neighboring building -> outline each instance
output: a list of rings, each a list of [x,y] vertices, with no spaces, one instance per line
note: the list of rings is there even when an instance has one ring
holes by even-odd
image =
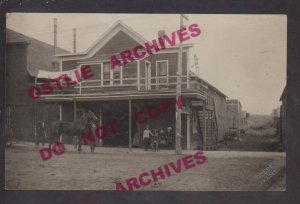
[[[276,109],[273,109],[271,114],[272,120],[272,125],[275,129],[276,127],[276,135],[280,136],[281,129],[280,114],[280,107]]]
[[[241,116],[240,125],[241,130],[245,131],[248,127],[248,119],[250,115],[247,111],[242,110],[241,112]]]
[[[240,101],[237,99],[228,99],[227,101],[226,99],[227,115],[227,122],[229,129],[237,129],[239,133],[241,129],[241,116],[242,107]]]
[[[286,143],[286,127],[287,116],[286,118],[287,112],[287,93],[286,87],[285,87],[282,94],[280,98],[280,100],[282,103],[280,107],[280,142],[282,143],[283,147],[283,149],[285,149]]]
[[[33,100],[29,97],[27,93],[30,86],[34,85],[35,76],[41,69],[50,71],[51,70],[58,70],[59,63],[58,59],[54,57],[54,51],[53,46],[48,44],[21,34],[7,28],[6,33],[6,61],[5,92],[6,122],[11,123],[14,139],[31,141],[35,141],[35,123],[36,115],[34,106],[36,105]],[[58,105],[52,104],[47,107],[49,111],[44,110],[39,118],[45,121],[48,117],[50,121],[58,117]],[[58,48],[57,50],[61,53],[66,51]],[[47,105],[41,104],[44,108]],[[51,111],[51,116],[47,114]]]
[[[175,105],[167,112],[162,114],[155,120],[150,119],[144,124],[136,123],[136,112],[143,111],[142,117],[146,117],[148,108],[159,104],[165,100],[176,97],[176,87],[178,63],[178,46],[169,47],[143,59],[129,63],[121,68],[109,69],[109,63],[110,57],[125,50],[131,50],[138,45],[144,45],[146,40],[141,36],[122,22],[118,21],[93,44],[86,52],[57,55],[60,62],[60,75],[85,65],[90,65],[95,77],[87,80],[67,91],[57,91],[53,94],[42,96],[38,103],[60,104],[60,111],[52,114],[59,115],[62,120],[71,121],[78,117],[78,114],[87,108],[93,111],[100,118],[98,126],[100,126],[114,119],[118,119],[117,128],[117,134],[107,136],[103,142],[104,146],[132,146],[131,142],[134,135],[138,135],[142,147],[142,134],[147,123],[151,130],[156,129],[166,131],[167,127],[171,127],[174,135],[176,112]],[[208,150],[217,148],[218,141],[222,140],[228,128],[227,121],[226,98],[224,94],[189,70],[189,49],[194,46],[190,44],[183,44],[183,66],[182,89],[183,106],[182,123],[182,149],[203,149]],[[64,137],[62,142],[66,142]]]

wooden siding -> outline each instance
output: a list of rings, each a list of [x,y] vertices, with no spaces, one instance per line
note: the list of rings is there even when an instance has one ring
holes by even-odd
[[[66,71],[75,69],[78,65],[77,62],[77,60],[73,60],[71,61],[63,61],[62,64],[62,71]]]
[[[27,94],[27,90],[30,84],[30,79],[27,70],[27,62],[28,64],[27,52],[28,44],[24,43],[19,43],[15,44],[7,44],[6,55],[6,98],[5,100],[7,105],[24,105],[33,103],[31,102]]]
[[[13,124],[13,138],[17,140],[34,141],[35,139],[35,115],[34,102],[28,95],[28,90],[34,83],[34,79],[33,74],[36,74],[38,70],[59,71],[54,68],[52,62],[56,62],[59,60],[53,56],[53,46],[48,44],[21,34],[11,30],[7,29],[6,38],[7,42],[6,47],[6,77],[5,86],[6,92],[5,105],[12,108],[12,116],[11,120]],[[57,119],[58,111],[58,107],[54,104],[37,104],[37,120],[41,120],[49,123],[55,119]],[[65,51],[59,48],[56,51],[63,52]]]
[[[95,55],[89,58],[87,58],[83,60],[78,60],[79,62],[88,61],[95,61],[110,60],[111,55],[115,55],[119,57],[118,53],[130,49],[128,50],[133,50],[139,43],[129,36],[122,31],[119,31],[117,34],[98,51],[97,51]]]
[[[55,71],[59,71],[58,68],[55,68],[52,63],[55,62],[59,62],[58,57],[57,59],[54,55],[54,50],[53,45],[48,44],[44,42],[38,40],[22,34],[9,29],[7,29],[6,32],[6,40],[8,44],[15,43],[25,42],[29,44],[27,52],[28,56],[28,70],[32,75],[38,71],[39,70]],[[59,48],[56,49],[57,53],[56,54],[62,53],[66,53],[69,51]]]
[[[213,96],[214,99],[214,103],[216,119],[218,127],[218,141],[219,141],[223,140],[226,132],[228,132],[229,128],[226,121],[226,113],[227,115],[226,106],[226,98],[223,96],[215,92]]]
[[[164,60],[168,60],[169,70],[169,75],[172,76],[176,76],[177,74],[176,75],[178,68],[178,53],[164,53],[160,54],[157,54],[153,55],[147,59],[151,62],[152,66],[152,71],[151,75],[154,76],[156,75],[156,61]],[[183,57],[182,74],[185,75],[187,74],[187,53],[183,53]]]
[[[112,55],[119,57],[119,53],[126,50],[132,50],[138,45],[140,45],[136,41],[126,34],[124,32],[120,31],[108,42],[92,57],[84,59],[79,60],[63,61],[62,66],[64,71],[74,69],[79,63],[98,62],[102,61],[109,60]],[[157,52],[159,53],[146,58],[146,59],[141,60],[141,65],[140,69],[141,71],[141,75],[144,76],[144,68],[145,64],[144,61],[147,60],[151,62],[151,76],[156,76],[156,61],[165,60],[169,60],[169,75],[175,76],[178,68],[178,53],[161,53]],[[136,72],[137,74],[136,68],[137,66],[136,61],[128,64],[123,67],[123,76],[129,75],[132,77],[137,77]],[[187,75],[187,54],[185,51],[183,54],[183,75]],[[97,74],[97,71],[94,72]]]

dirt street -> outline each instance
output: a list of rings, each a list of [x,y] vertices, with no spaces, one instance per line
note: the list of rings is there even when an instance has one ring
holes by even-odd
[[[158,152],[146,152],[141,149],[134,149],[130,154],[127,148],[115,148],[97,147],[94,154],[91,154],[88,146],[84,146],[82,154],[78,154],[72,145],[66,145],[66,152],[60,156],[53,156],[49,161],[42,161],[38,152],[39,148],[30,143],[15,143],[12,148],[7,148],[5,152],[5,169],[6,189],[39,190],[115,190],[115,183],[122,182],[131,177],[137,177],[140,173],[149,171],[170,162],[174,162],[185,155],[176,156],[173,151],[165,150]],[[254,190],[258,191],[271,189],[278,190],[285,190],[285,153],[258,152],[237,152],[212,151],[204,153],[207,157],[207,162],[189,170],[159,181],[139,190],[162,191],[170,190],[189,191],[237,191]],[[270,164],[277,161],[281,163],[280,171],[266,182],[262,183],[257,180],[255,176]],[[192,154],[196,151],[184,151],[183,154]]]

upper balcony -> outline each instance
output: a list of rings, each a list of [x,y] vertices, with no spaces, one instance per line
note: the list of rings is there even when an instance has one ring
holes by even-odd
[[[176,94],[177,80],[177,76],[160,76],[158,77],[134,77],[130,78],[110,79],[89,80],[83,81],[75,86],[71,87],[67,86],[63,80],[62,85],[63,89],[59,90],[55,85],[54,93],[49,95],[45,95],[41,98],[54,97],[77,97],[91,95],[108,95],[129,94],[127,95],[133,94],[137,95],[138,94],[144,95],[153,94],[158,94],[164,92],[172,93]],[[187,93],[192,93],[199,94],[205,98],[207,95],[208,87],[205,81],[201,80],[199,77],[190,74],[189,76],[183,75],[182,78],[182,94]],[[41,84],[40,82],[35,84]]]

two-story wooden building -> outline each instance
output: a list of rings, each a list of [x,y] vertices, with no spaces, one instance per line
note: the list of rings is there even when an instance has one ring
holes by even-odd
[[[6,28],[6,51],[5,55],[6,59],[5,76],[5,117],[6,115],[5,122],[10,130],[4,130],[12,132],[14,140],[35,141],[36,132],[35,128],[35,124],[37,120],[37,114],[39,120],[46,121],[51,121],[59,119],[59,113],[58,111],[59,105],[54,103],[50,104],[39,104],[40,107],[35,108],[36,104],[28,95],[28,88],[35,84],[35,77],[40,70],[51,71],[59,71],[59,60],[54,55],[54,49],[52,45],[46,43]],[[60,48],[56,48],[57,53],[63,53],[67,51]],[[40,109],[40,113],[35,111]]]
[[[59,115],[62,120],[71,121],[78,117],[85,108],[92,110],[100,118],[99,126],[115,119],[117,120],[117,134],[107,136],[103,142],[103,146],[132,146],[133,136],[137,135],[142,147],[142,132],[148,124],[151,130],[165,130],[171,126],[174,134],[175,128],[176,108],[174,104],[167,113],[162,114],[155,120],[149,119],[145,124],[136,123],[136,113],[144,110],[146,115],[149,107],[159,104],[167,99],[176,98],[176,87],[179,46],[168,47],[142,59],[138,59],[119,68],[110,69],[110,56],[117,55],[124,50],[132,49],[139,45],[145,45],[146,40],[132,29],[119,20],[110,28],[93,44],[84,52],[57,55],[60,63],[60,74],[71,72],[78,67],[90,65],[94,77],[84,81],[72,88],[57,90],[52,95],[45,95],[38,99],[39,103],[59,103]],[[193,44],[183,44],[183,65],[182,88],[182,97],[184,109],[182,116],[182,149],[217,149],[218,141],[222,140],[228,128],[226,124],[226,96],[217,89],[190,71],[189,51]]]

